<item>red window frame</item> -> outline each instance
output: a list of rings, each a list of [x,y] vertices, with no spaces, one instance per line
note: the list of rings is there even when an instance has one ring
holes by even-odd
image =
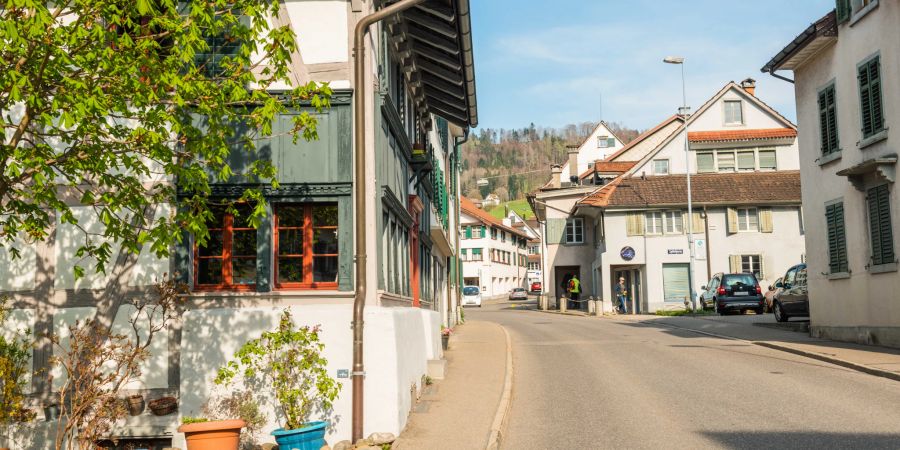
[[[337,290],[338,282],[314,282],[313,263],[315,257],[339,257],[339,253],[317,254],[313,253],[313,238],[316,229],[330,229],[335,231],[335,235],[339,237],[338,233],[339,225],[316,226],[313,222],[313,210],[322,207],[337,207],[335,203],[321,203],[317,204],[280,204],[275,206],[273,235],[274,283],[275,289],[283,290],[292,289],[325,290]],[[303,282],[280,282],[279,277],[279,258],[302,258],[303,276]],[[279,254],[280,229],[302,229],[302,254]],[[280,227],[280,212],[286,208],[303,208],[303,225],[299,227]]]
[[[194,241],[194,259],[193,263],[194,275],[194,291],[215,291],[219,290],[236,291],[252,291],[256,289],[256,283],[246,284],[233,284],[233,259],[257,259],[257,255],[250,256],[246,255],[234,256],[232,252],[234,231],[248,231],[256,229],[249,227],[234,227],[234,215],[226,211],[223,215],[223,222],[221,226],[208,227],[209,232],[222,232],[223,251],[221,255],[215,256],[201,256],[198,243]],[[216,284],[200,284],[199,279],[199,264],[201,259],[220,259],[222,263],[222,283]]]

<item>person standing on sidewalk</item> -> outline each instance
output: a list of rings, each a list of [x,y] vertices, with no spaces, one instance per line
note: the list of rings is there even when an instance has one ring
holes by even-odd
[[[617,308],[621,314],[627,314],[627,289],[625,285],[625,278],[620,276],[618,284],[615,287],[615,293],[617,301]]]
[[[578,302],[581,289],[580,288],[580,280],[578,280],[577,275],[573,275],[569,283],[568,292],[569,290],[570,306],[571,309],[580,309],[580,306]]]

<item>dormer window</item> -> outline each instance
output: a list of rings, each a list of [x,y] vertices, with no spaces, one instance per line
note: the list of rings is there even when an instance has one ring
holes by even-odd
[[[724,121],[725,125],[743,125],[742,109],[741,100],[726,100],[724,103]]]

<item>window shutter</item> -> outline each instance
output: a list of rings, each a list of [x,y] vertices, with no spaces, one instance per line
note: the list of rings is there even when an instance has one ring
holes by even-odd
[[[730,269],[730,273],[740,273],[742,268],[741,265],[741,255],[729,255]]]
[[[883,113],[881,93],[880,68],[880,58],[877,57],[867,64],[868,67],[869,89],[872,107],[872,120],[873,132],[880,132],[883,128]]]
[[[627,236],[640,236],[644,235],[645,231],[644,222],[644,217],[643,213],[628,213],[626,220],[626,232]]]
[[[609,139],[608,137],[607,143],[608,147],[614,147],[615,145],[615,138],[610,137]]]
[[[738,219],[737,210],[734,208],[727,208],[727,233],[732,234],[738,232]]]
[[[867,198],[869,213],[870,235],[872,251],[872,263],[876,265],[886,264],[894,262],[894,258],[893,239],[891,225],[889,191],[887,185],[882,185],[874,188],[869,189]]]
[[[837,203],[826,206],[826,220],[828,235],[829,268],[832,273],[849,272],[847,260],[843,207],[843,203]]]
[[[465,235],[466,239],[472,239],[472,228],[471,226],[467,226]]]
[[[766,274],[764,260],[764,256],[765,255],[762,254],[758,255],[759,259],[758,263],[759,265],[759,280],[758,280],[762,285],[762,280],[766,279]]]
[[[872,118],[871,87],[869,83],[868,70],[867,64],[858,68],[858,74],[860,97],[860,105],[862,129],[861,130],[864,137],[867,137],[874,133],[874,128]]]
[[[562,244],[565,237],[566,219],[557,218],[553,219],[547,218],[547,244]]]
[[[818,98],[820,125],[820,145],[822,154],[825,155],[831,153],[828,136],[828,120],[827,89],[820,91]]]
[[[837,0],[836,5],[836,14],[838,22],[843,22],[849,20],[851,12],[850,0]]]
[[[715,172],[714,153],[697,153],[697,169],[699,173],[711,172]]]
[[[694,233],[703,233],[705,230],[705,222],[702,216],[702,213],[694,211],[693,214],[693,223],[692,225]]]
[[[768,207],[758,207],[759,223],[759,228],[761,232],[766,233],[773,233],[773,222],[772,209]]]

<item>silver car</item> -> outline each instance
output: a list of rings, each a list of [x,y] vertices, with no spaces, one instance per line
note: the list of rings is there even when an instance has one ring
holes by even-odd
[[[528,296],[527,295],[527,291],[523,288],[515,288],[509,292],[509,301],[518,300],[527,300]]]

